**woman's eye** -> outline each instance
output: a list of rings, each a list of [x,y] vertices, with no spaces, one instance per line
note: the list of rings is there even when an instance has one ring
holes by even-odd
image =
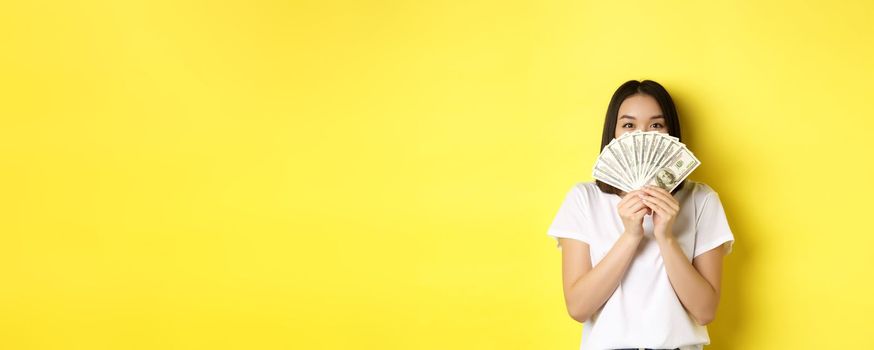
[[[657,128],[661,128],[663,127],[660,123],[656,123],[652,125],[656,126],[657,124]]]
[[[624,127],[628,127],[630,124],[633,128],[633,125],[631,123],[627,123],[622,126]]]

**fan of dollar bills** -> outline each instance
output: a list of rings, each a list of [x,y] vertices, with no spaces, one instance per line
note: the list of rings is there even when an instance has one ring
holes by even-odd
[[[596,179],[622,190],[628,192],[650,185],[658,186],[670,192],[700,165],[700,161],[687,148],[679,139],[668,134],[659,132],[639,131],[626,132],[618,138],[614,138],[601,152],[594,167],[592,176]]]

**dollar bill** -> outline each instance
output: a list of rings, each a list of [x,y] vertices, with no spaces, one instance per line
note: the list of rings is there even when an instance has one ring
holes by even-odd
[[[665,133],[653,132],[634,131],[625,133],[614,139],[603,148],[592,169],[592,177],[626,192],[640,188],[646,185],[653,185],[672,191],[699,166],[700,162],[689,149],[676,138]]]
[[[678,153],[664,166],[656,170],[652,176],[647,182],[647,185],[651,185],[660,187],[670,192],[682,181],[694,170],[700,165],[700,161],[685,147],[682,147]]]

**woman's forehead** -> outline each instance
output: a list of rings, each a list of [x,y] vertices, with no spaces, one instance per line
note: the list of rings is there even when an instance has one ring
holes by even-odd
[[[656,100],[651,96],[639,94],[631,96],[625,99],[620,106],[619,111],[619,116],[626,115],[635,118],[650,118],[656,116],[661,115],[661,109]]]

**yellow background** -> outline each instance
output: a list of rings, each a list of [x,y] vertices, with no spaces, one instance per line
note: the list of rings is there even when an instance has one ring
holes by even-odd
[[[871,218],[874,78],[874,4],[862,1],[680,3],[580,1],[465,1],[128,1],[11,1],[0,6],[0,206],[0,349],[575,349],[582,327],[566,314],[561,293],[560,252],[545,232],[570,185],[590,179],[607,103],[615,88],[628,79],[653,79],[665,85],[679,106],[685,141],[703,163],[691,178],[710,184],[721,196],[738,243],[726,260],[723,297],[716,321],[709,326],[714,349],[814,349],[870,346],[874,295]]]

